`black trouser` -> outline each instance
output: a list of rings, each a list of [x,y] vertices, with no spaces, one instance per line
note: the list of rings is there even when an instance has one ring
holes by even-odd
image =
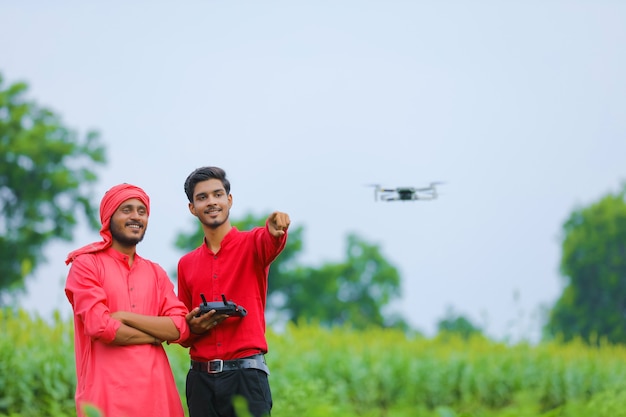
[[[239,395],[246,399],[250,413],[255,417],[269,416],[272,406],[272,398],[267,374],[261,370],[252,368],[219,372],[214,374],[190,369],[186,381],[186,397],[190,417],[236,417],[232,402],[234,396]]]

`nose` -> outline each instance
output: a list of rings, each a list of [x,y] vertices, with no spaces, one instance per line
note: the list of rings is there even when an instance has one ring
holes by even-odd
[[[219,198],[211,195],[207,197],[207,204],[209,205],[213,205],[217,204],[217,201],[219,201]]]

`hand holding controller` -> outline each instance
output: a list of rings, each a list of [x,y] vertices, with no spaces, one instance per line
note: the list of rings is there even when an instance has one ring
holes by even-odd
[[[201,293],[200,296],[203,302],[199,304],[200,311],[196,317],[198,317],[212,310],[215,310],[215,314],[225,314],[229,316],[234,316],[243,317],[248,313],[244,307],[237,305],[231,301],[227,301],[225,296],[226,295],[222,294],[222,302],[207,302],[205,297],[203,293]]]

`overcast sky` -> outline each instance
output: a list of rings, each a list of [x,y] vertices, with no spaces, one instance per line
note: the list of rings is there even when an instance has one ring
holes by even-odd
[[[196,220],[189,214],[182,182],[193,169],[205,165],[223,166],[232,181],[233,218],[279,210],[289,213],[294,224],[305,228],[302,262],[311,267],[345,259],[346,234],[353,232],[378,247],[402,275],[403,298],[395,305],[413,326],[431,335],[448,308],[469,317],[497,338],[537,338],[541,323],[540,311],[556,302],[565,284],[558,270],[561,253],[561,226],[572,211],[619,189],[626,175],[626,3],[621,1],[252,1],[124,2],[18,1],[0,0],[0,70],[6,82],[26,81],[30,98],[60,114],[65,124],[81,133],[96,128],[108,152],[109,163],[99,171],[98,198],[113,185],[125,181],[143,187],[153,199],[149,231],[137,251],[172,272],[181,254],[172,246],[177,233],[195,230]],[[66,253],[100,237],[82,226],[72,243],[50,245],[46,251],[49,261],[30,282],[23,306],[49,314],[53,309],[70,312],[63,290]],[[445,181],[439,200],[419,202],[375,202],[371,182],[387,186],[423,186],[432,181]]]

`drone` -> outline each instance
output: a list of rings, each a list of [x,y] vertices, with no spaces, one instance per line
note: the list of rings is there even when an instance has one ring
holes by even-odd
[[[441,182],[431,182],[429,186],[420,188],[410,187],[384,188],[376,184],[372,184],[371,186],[375,187],[374,194],[375,192],[375,201],[381,200],[382,201],[404,201],[427,200],[435,200],[438,196],[436,186],[444,183]]]

